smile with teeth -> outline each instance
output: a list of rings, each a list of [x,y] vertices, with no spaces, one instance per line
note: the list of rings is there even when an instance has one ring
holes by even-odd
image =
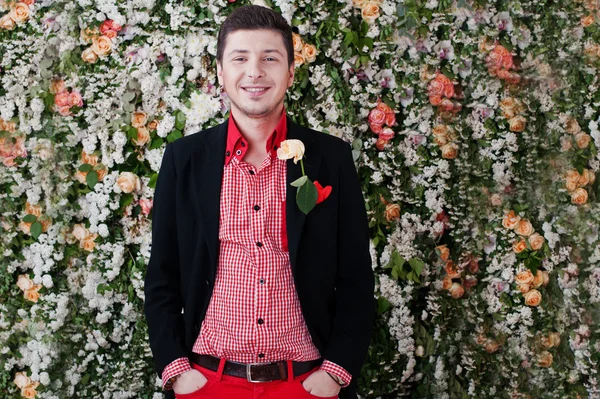
[[[261,92],[267,90],[267,88],[244,88],[244,90],[251,92]]]

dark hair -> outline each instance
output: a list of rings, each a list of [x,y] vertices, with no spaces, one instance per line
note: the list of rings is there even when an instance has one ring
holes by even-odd
[[[292,33],[292,28],[281,15],[270,9],[262,6],[250,5],[240,7],[234,10],[221,26],[218,33],[217,52],[217,61],[222,63],[224,49],[227,37],[231,33],[238,30],[254,30],[265,29],[277,31],[281,34],[287,52],[288,66],[294,64],[294,55]]]

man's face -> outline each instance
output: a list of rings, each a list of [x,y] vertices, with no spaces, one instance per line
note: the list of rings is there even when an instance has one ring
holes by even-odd
[[[237,115],[242,114],[253,118],[269,116],[274,113],[281,111],[286,90],[293,85],[294,71],[294,64],[288,67],[287,54],[281,34],[276,31],[260,29],[262,30],[238,30],[231,33],[227,36],[223,53],[222,63],[217,63],[218,80],[230,99],[232,111]]]

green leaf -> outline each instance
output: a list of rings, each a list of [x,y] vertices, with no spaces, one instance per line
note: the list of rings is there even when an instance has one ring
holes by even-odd
[[[316,187],[312,181],[308,183],[301,186],[298,190],[296,198],[297,203],[299,208],[303,213],[307,214],[315,207],[318,196],[318,192]]]
[[[179,130],[183,130],[185,126],[186,121],[186,117],[184,113],[180,111],[176,113],[176,118],[175,127]]]
[[[29,223],[33,223],[37,221],[37,217],[35,215],[31,214],[27,214],[23,219],[24,222]]]
[[[391,275],[393,279],[397,281],[399,278],[399,274],[401,270],[395,264],[394,267],[392,269]]]
[[[131,92],[126,92],[123,96],[124,103],[125,102],[129,102],[133,101],[135,97],[135,93]]]
[[[292,186],[296,187],[300,187],[304,185],[307,181],[308,180],[308,176],[303,176],[298,179],[290,183]]]
[[[396,251],[394,251],[392,255],[392,259],[395,265],[396,265],[400,268],[402,268],[403,267],[405,263],[405,259]]]
[[[424,267],[424,262],[416,258],[413,258],[409,260],[409,263],[411,267],[415,273],[416,276],[420,276],[422,271]]]
[[[154,173],[151,177],[148,183],[148,187],[153,188],[155,188],[158,176],[158,173]]]
[[[136,139],[136,141],[138,137],[138,133],[137,128],[133,127],[131,127],[127,130],[127,134],[128,138],[132,139]]]
[[[35,239],[37,239],[42,232],[42,224],[38,221],[36,221],[31,225],[30,230],[31,236]]]
[[[98,176],[97,172],[92,170],[92,171],[87,174],[86,177],[86,181],[89,187],[93,189],[94,187],[98,182]]]
[[[92,171],[93,167],[91,164],[83,164],[79,166],[79,171],[86,173]]]
[[[384,297],[379,297],[378,300],[378,313],[380,314],[384,313],[390,309],[391,307],[391,305],[389,301]]]
[[[131,203],[133,199],[133,195],[129,193],[130,194],[123,194],[120,199],[120,207],[123,208],[127,206]]]

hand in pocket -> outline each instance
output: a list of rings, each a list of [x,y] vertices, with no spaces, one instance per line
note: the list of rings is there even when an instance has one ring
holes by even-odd
[[[206,377],[199,371],[195,369],[192,369],[180,375],[173,385],[173,389],[175,393],[180,395],[185,394],[192,393],[202,388],[206,385],[208,381]]]

